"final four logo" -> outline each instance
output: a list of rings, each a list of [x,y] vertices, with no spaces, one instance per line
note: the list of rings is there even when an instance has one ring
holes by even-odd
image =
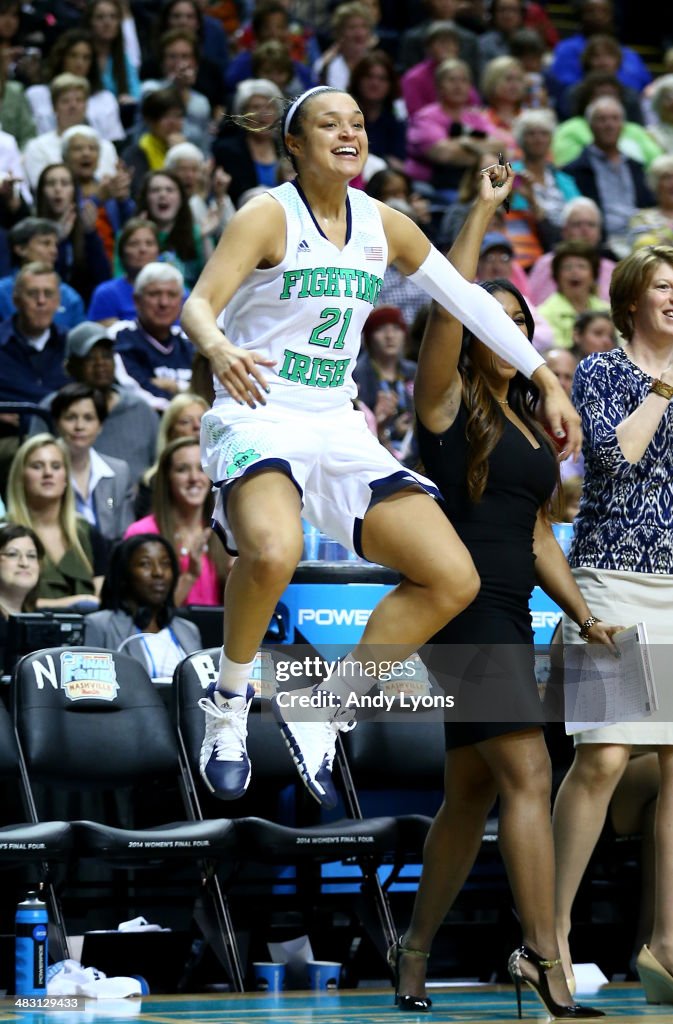
[[[61,653],[61,685],[68,699],[74,701],[87,698],[111,701],[115,700],[119,686],[117,681],[113,655],[109,653],[76,652],[69,651]]]

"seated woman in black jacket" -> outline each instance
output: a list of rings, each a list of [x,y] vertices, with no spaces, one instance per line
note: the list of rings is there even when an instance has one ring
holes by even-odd
[[[0,671],[9,671],[14,666],[6,666],[5,653],[8,639],[9,617],[18,614],[35,610],[41,566],[44,556],[44,548],[40,540],[32,529],[18,524],[5,522],[0,524]]]
[[[219,133],[212,146],[212,152],[216,166],[221,166],[232,179],[228,191],[234,205],[238,206],[241,195],[250,189],[259,186],[270,188],[282,182],[282,166],[276,138],[275,128],[283,99],[280,89],[273,83],[264,79],[250,79],[238,85],[233,103],[233,118],[225,117],[222,122]]]

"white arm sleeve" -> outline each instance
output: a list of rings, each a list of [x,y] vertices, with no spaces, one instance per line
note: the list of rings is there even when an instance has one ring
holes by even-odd
[[[545,361],[505,312],[497,300],[478,285],[468,282],[435,247],[431,246],[428,256],[414,274],[408,278],[428,294],[457,319],[461,321],[478,339],[529,378]]]

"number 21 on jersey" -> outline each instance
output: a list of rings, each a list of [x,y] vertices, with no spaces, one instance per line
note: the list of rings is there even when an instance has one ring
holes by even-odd
[[[308,340],[309,344],[325,347],[331,347],[335,350],[344,348],[345,341],[352,317],[353,312],[352,308],[341,309],[333,307],[326,307],[320,314],[321,323],[315,326]],[[337,327],[338,328],[337,340],[333,340]]]

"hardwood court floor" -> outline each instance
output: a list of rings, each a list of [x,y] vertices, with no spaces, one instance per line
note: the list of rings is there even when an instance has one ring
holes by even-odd
[[[516,1008],[513,990],[507,985],[432,989],[433,1008],[430,1014],[402,1014],[392,1006],[391,990],[365,989],[316,994],[292,991],[278,996],[256,993],[192,996],[152,996],[137,1000],[114,1000],[88,1001],[83,1012],[16,1011],[5,1001],[0,1007],[0,1022],[16,1022],[20,1024],[127,1024],[134,1020],[139,1024],[396,1024],[418,1024],[423,1021],[427,1024],[490,1024],[494,1022],[516,1021]],[[584,1001],[605,1010],[607,1024],[614,1020],[622,1024],[670,1024],[673,1020],[673,1006],[655,1006],[646,1004],[641,988],[636,984],[611,984]],[[548,1020],[541,1005],[531,993],[524,997],[524,1022]]]

